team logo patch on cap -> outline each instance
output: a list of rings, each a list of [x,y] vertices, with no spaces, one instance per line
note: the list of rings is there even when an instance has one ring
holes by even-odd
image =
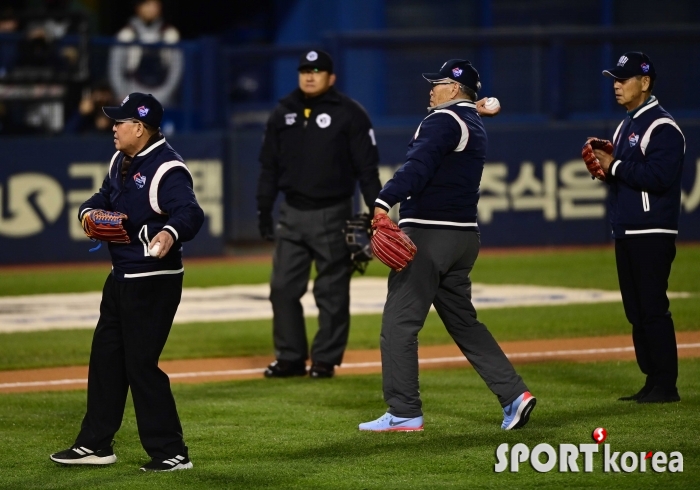
[[[129,95],[127,95],[123,100],[121,104],[123,106],[129,99]]]
[[[144,186],[146,182],[147,178],[146,176],[142,176],[140,173],[136,173],[138,174],[134,175],[134,180],[138,189],[142,189]]]
[[[634,147],[638,143],[639,137],[639,135],[635,135],[633,132],[632,134],[630,134],[628,138],[630,146],[630,147]]]
[[[309,61],[316,61],[318,58],[318,53],[315,51],[311,51],[306,55],[306,59]]]
[[[148,114],[149,110],[150,109],[144,106],[141,106],[137,108],[138,114],[139,112],[140,117],[144,117]]]
[[[623,56],[620,57],[618,61],[617,66],[624,66],[627,62],[629,60],[628,57],[627,57],[623,55]]]
[[[452,72],[455,77],[460,77],[463,72],[462,68],[456,67],[452,69]]]
[[[641,68],[644,73],[648,73],[648,72],[650,68],[648,64],[646,63],[642,63],[641,66]]]

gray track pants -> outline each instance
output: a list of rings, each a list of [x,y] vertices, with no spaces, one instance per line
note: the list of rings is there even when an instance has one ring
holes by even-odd
[[[315,264],[317,272],[313,292],[319,312],[319,328],[311,348],[311,360],[337,365],[341,364],[349,333],[349,289],[351,273],[351,260],[343,232],[346,222],[352,215],[352,202],[348,201],[324,209],[304,211],[291,207],[285,201],[280,208],[280,217],[277,225],[270,298],[273,309],[273,336],[276,359],[290,361],[303,361],[309,358],[309,350],[305,327],[304,314],[300,299],[307,291],[312,260]]]
[[[480,238],[477,232],[453,230],[427,229],[409,227],[403,229],[416,244],[418,251],[413,262],[400,272],[391,272],[389,276],[388,293],[382,320],[381,345],[384,399],[389,406],[389,413],[398,417],[416,417],[422,415],[418,376],[418,333],[422,328],[432,303],[451,336],[471,364],[498,399],[502,406],[506,406],[528,389],[485,325],[477,320],[476,311],[471,301],[471,285],[470,274],[479,252]]]

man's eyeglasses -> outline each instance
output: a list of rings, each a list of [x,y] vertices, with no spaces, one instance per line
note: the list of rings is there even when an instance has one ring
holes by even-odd
[[[142,122],[134,119],[133,119],[127,119],[123,120],[116,120],[114,121],[114,125],[117,126],[121,125],[123,123],[137,123]]]

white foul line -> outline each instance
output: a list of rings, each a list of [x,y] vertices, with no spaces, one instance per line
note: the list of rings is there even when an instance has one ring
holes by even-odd
[[[624,347],[571,350],[562,350],[505,354],[508,358],[513,359],[533,357],[549,357],[579,355],[587,355],[628,352],[634,351],[634,347]],[[250,368],[248,369],[209,371],[176,373],[168,375],[170,379],[221,376],[233,376],[251,374],[256,374],[264,372],[265,368]],[[0,389],[32,387],[46,387],[87,383],[87,379],[62,379],[58,380],[6,383],[0,384]],[[448,357],[419,359],[419,364],[438,364],[443,363],[466,362],[466,358],[462,356]],[[381,367],[381,361],[372,362],[345,363],[338,367],[344,369],[354,369],[372,367]],[[690,344],[678,344],[677,349],[700,348],[700,342]]]

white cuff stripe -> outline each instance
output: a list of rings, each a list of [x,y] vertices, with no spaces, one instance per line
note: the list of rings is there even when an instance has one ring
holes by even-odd
[[[389,209],[391,209],[392,206],[389,205],[384,201],[378,198],[375,201],[375,203],[377,203]]]
[[[175,229],[171,226],[169,225],[167,225],[163,227],[163,229],[167,229],[172,231],[172,232],[175,236],[176,240],[180,239],[179,238],[179,235]]]
[[[620,160],[616,160],[613,164],[611,168],[611,173],[614,177],[617,167],[621,162]]]
[[[80,214],[81,221],[82,219],[86,213],[93,209],[94,208],[86,208]]]

